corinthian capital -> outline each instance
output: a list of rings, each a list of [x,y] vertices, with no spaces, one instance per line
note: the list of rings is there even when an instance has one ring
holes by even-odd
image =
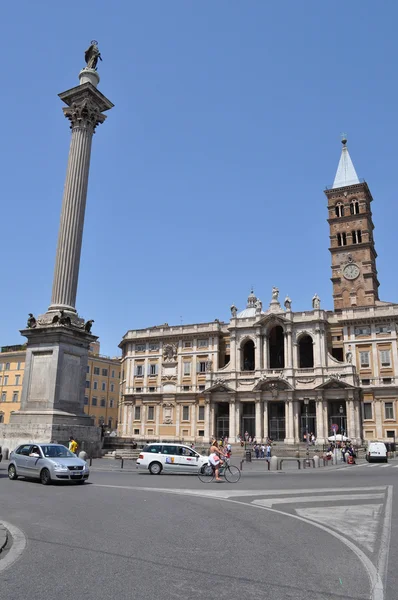
[[[70,106],[63,108],[64,116],[68,118],[71,124],[71,129],[77,127],[85,129],[90,128],[93,132],[97,125],[103,123],[107,117],[101,113],[99,107],[89,98],[85,98],[78,102],[73,102]]]

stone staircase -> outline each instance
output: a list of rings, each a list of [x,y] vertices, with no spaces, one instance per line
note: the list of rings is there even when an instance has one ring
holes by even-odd
[[[137,460],[140,453],[140,449],[128,449],[125,448],[121,449],[117,449],[112,451],[108,451],[107,453],[103,455],[103,458],[116,460],[115,459],[133,460]]]

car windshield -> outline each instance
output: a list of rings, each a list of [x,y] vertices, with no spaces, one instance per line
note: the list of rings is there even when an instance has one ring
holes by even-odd
[[[69,451],[65,446],[61,445],[42,445],[41,448],[45,457],[56,458],[76,458],[76,455]]]

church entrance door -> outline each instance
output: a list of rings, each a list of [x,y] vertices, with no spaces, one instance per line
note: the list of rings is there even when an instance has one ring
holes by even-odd
[[[218,440],[229,436],[229,403],[218,403],[216,406],[216,436]]]
[[[269,436],[272,440],[277,441],[284,441],[286,428],[285,423],[285,402],[271,402],[269,405]]]
[[[247,431],[249,437],[255,438],[255,402],[242,402],[242,421],[241,434],[243,437]]]

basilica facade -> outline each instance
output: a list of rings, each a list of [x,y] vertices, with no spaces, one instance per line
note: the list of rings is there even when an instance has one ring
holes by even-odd
[[[395,440],[397,432],[398,384],[396,373],[398,368],[397,336],[398,322],[398,304],[379,301],[370,189],[366,183],[359,181],[343,138],[343,148],[333,186],[326,190],[331,252],[334,311],[325,311],[317,294],[308,299],[308,311],[293,312],[291,298],[280,299],[278,289],[273,287],[267,307],[251,291],[245,309],[240,311],[234,306],[230,307],[230,320],[177,326],[162,325],[140,330],[129,330],[120,343],[122,351],[122,377],[118,435],[137,440],[159,440],[207,443],[212,436],[234,439],[246,432],[258,440],[267,438],[293,444],[303,440],[305,433],[314,433],[320,443],[325,442],[335,429],[359,444],[363,440]]]

